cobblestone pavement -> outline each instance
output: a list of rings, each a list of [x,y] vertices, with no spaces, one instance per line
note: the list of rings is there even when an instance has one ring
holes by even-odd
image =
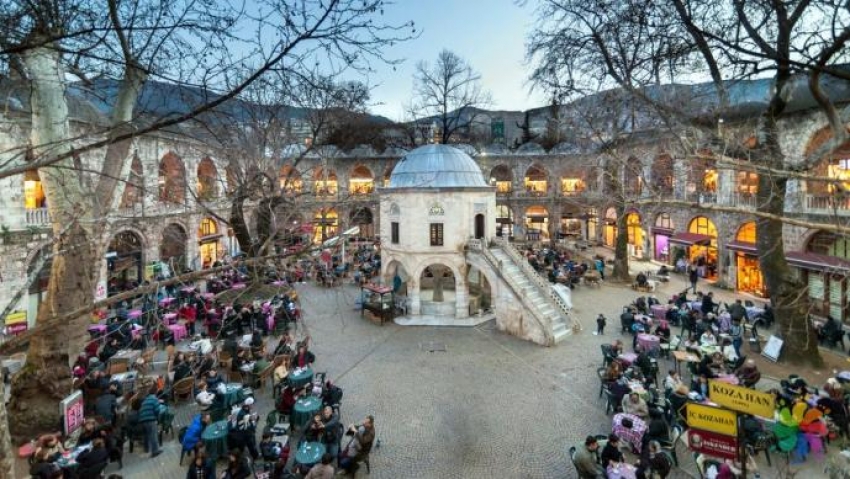
[[[604,414],[604,401],[598,398],[599,384],[594,370],[602,363],[599,345],[620,336],[613,323],[603,337],[591,335],[589,325],[599,312],[616,319],[622,307],[634,298],[635,293],[625,288],[605,284],[599,288],[578,288],[574,293],[575,314],[584,321],[586,330],[553,348],[543,348],[496,331],[492,322],[473,328],[400,327],[393,324],[376,325],[360,317],[353,304],[358,290],[350,284],[326,290],[309,284],[298,286],[305,315],[301,333],[310,332],[318,371],[325,371],[344,388],[343,420],[348,423],[374,413],[381,446],[371,454],[371,478],[568,478],[577,477],[565,451],[589,434],[602,434],[610,431],[610,418]],[[122,476],[130,478],[185,478],[185,467],[177,466],[181,447],[171,439],[164,445],[165,453],[153,460],[138,453],[126,455]],[[257,405],[262,414],[272,408],[269,390],[258,392]],[[193,405],[179,406],[176,430],[195,413]],[[680,448],[683,469],[694,472],[693,459]],[[671,478],[688,477],[682,470],[675,470]],[[117,472],[112,464],[106,472]]]

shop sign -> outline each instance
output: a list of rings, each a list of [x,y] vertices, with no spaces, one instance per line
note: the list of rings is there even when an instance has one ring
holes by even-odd
[[[740,386],[736,386],[715,380],[709,380],[709,397],[711,401],[721,406],[740,412],[769,419],[774,418],[775,408],[775,396],[770,393],[762,392]]]
[[[10,334],[15,335],[27,331],[28,327],[27,314],[26,310],[15,310],[7,315],[4,322],[6,334]]]
[[[737,437],[733,436],[728,436],[694,428],[690,428],[687,433],[688,443],[690,449],[695,452],[704,454],[715,457],[734,460],[738,458],[738,448]]]
[[[734,411],[693,403],[687,404],[687,424],[691,427],[730,436],[737,436],[737,415]]]
[[[65,398],[60,404],[60,411],[63,417],[63,431],[65,436],[69,436],[76,431],[81,428],[85,419],[84,414],[84,404],[82,392],[78,390]]]

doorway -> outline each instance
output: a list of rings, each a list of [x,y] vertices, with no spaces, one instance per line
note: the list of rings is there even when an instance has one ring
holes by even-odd
[[[484,238],[485,230],[485,223],[483,214],[476,214],[474,223],[474,235],[475,239],[480,239]]]

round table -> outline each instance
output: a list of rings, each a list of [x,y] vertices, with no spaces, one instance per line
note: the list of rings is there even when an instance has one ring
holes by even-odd
[[[297,428],[303,428],[315,414],[319,413],[321,406],[321,401],[319,398],[312,396],[306,396],[296,401],[295,406],[294,404],[291,417],[293,426]]]
[[[623,463],[616,466],[608,466],[607,471],[608,479],[636,479],[636,468],[630,464]]]
[[[227,440],[229,429],[228,421],[226,419],[211,424],[205,428],[202,434],[202,440],[204,444],[207,456],[215,462],[220,457],[227,455]]]
[[[225,385],[225,391],[223,395],[223,405],[226,410],[237,404],[241,404],[244,399],[243,391],[245,387],[240,383],[229,383]]]
[[[637,343],[639,347],[642,351],[649,352],[657,350],[660,348],[660,339],[657,335],[639,333],[637,336]]]
[[[297,389],[303,386],[312,382],[313,377],[313,373],[312,369],[308,367],[300,370],[300,371],[295,370],[288,375],[288,380],[290,385],[293,389]]]
[[[303,442],[297,449],[295,456],[295,461],[299,464],[309,467],[319,462],[326,451],[325,445],[320,442]]]

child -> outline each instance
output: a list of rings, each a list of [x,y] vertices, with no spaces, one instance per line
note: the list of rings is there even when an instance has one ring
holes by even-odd
[[[607,320],[604,316],[603,314],[599,314],[599,315],[596,320],[597,324],[597,335],[603,335],[604,333],[604,328],[606,324]]]

